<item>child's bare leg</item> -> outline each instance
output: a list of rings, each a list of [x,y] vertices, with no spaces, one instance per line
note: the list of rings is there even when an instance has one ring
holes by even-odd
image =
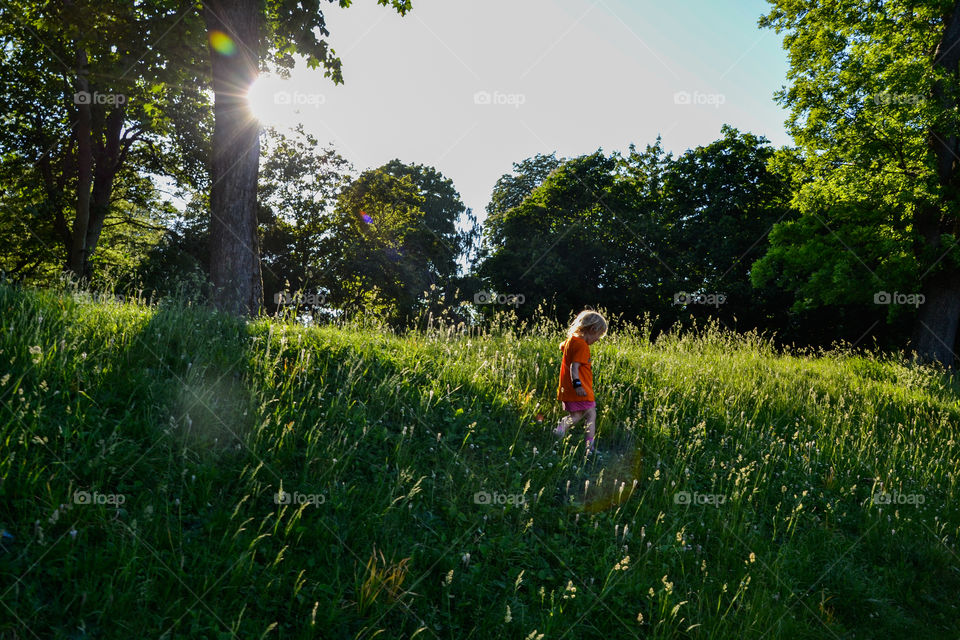
[[[586,440],[587,450],[592,452],[595,432],[596,412],[596,408],[590,408],[584,412],[585,422],[587,431]]]
[[[555,435],[562,436],[566,433],[567,429],[577,423],[584,416],[586,412],[582,411],[576,411],[574,412],[570,412],[559,421],[557,426],[554,431]]]

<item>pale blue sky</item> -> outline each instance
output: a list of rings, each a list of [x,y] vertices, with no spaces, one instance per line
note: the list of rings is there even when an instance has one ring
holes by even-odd
[[[267,119],[289,124],[301,119],[322,143],[330,142],[361,171],[394,159],[431,165],[453,180],[464,201],[482,220],[493,184],[516,163],[539,152],[571,157],[597,150],[626,150],[631,141],[641,148],[662,134],[665,149],[677,152],[718,139],[723,122],[768,138],[776,145],[789,144],[783,125],[787,113],[773,102],[773,93],[785,83],[786,57],[777,34],[757,27],[757,19],[769,9],[766,1],[745,0],[413,0],[414,10],[403,18],[372,0],[357,0],[350,9],[326,8],[331,45],[343,61],[344,85],[336,86],[319,72],[299,67],[289,82],[264,81],[255,108]]]

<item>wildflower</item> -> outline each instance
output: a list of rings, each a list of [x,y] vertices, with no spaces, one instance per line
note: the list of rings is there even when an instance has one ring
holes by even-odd
[[[665,590],[667,594],[671,594],[673,590],[673,583],[667,580],[667,575],[665,574],[661,580],[664,586]]]
[[[506,614],[504,619],[504,623],[510,623],[512,620],[511,610],[509,605],[507,605],[506,608]]]

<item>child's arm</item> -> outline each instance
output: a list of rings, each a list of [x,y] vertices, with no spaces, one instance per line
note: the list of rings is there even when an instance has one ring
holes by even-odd
[[[570,375],[572,381],[579,381],[578,370],[579,372],[580,362],[573,362],[570,366]],[[578,396],[586,396],[587,394],[586,390],[581,386],[575,386],[575,391]]]

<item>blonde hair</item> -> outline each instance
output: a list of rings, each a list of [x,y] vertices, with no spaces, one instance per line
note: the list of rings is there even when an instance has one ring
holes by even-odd
[[[598,338],[606,334],[608,327],[607,321],[600,313],[589,310],[584,310],[579,313],[570,326],[567,331],[567,338],[571,337],[575,335],[582,335],[588,332],[597,335]]]

